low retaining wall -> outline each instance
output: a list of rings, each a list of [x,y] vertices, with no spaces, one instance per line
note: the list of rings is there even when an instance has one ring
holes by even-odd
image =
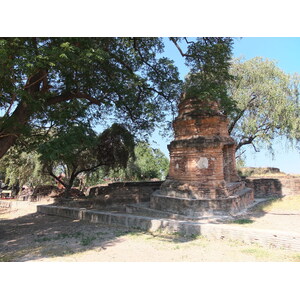
[[[159,189],[163,181],[154,181],[152,182],[117,182],[109,184],[106,186],[101,186],[90,188],[88,196],[93,199],[96,203],[109,205],[116,203],[131,203],[150,202],[150,195],[155,191]]]
[[[113,183],[103,186],[92,187],[89,191],[88,196],[96,202],[94,203],[109,205],[116,203],[132,203],[149,202],[151,194],[155,191],[159,189],[163,181],[156,181],[154,182],[119,182]],[[280,197],[287,195],[300,195],[300,177],[284,177],[280,178],[245,178],[245,187],[253,189],[255,198]]]
[[[186,235],[201,235],[221,239],[225,238],[230,239],[240,240],[246,243],[255,243],[270,247],[270,246],[275,247],[284,248],[296,251],[300,251],[300,234],[281,231],[265,230],[260,229],[240,228],[234,226],[219,224],[202,224],[198,222],[163,219],[159,218],[155,219],[150,217],[118,213],[95,211],[79,208],[74,208],[40,205],[37,208],[38,212],[51,215],[55,215],[75,219],[89,221],[93,223],[101,223],[109,225],[113,224],[118,225],[150,231],[165,230],[169,232],[179,232]]]
[[[282,190],[282,184],[278,179],[264,178],[258,178],[256,179],[247,179],[245,180],[246,186],[253,189],[255,198],[274,197],[280,197],[283,195]]]
[[[299,195],[300,193],[300,178],[281,178],[280,181],[282,185],[282,191],[283,195]]]
[[[289,195],[295,195],[300,194],[300,177],[286,177],[288,178],[282,177],[284,178],[249,178],[245,179],[246,186],[254,190],[254,197],[256,198],[275,197],[279,197]]]

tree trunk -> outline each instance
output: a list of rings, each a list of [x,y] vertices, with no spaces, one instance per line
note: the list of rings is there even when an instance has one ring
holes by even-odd
[[[76,177],[76,174],[75,176],[74,171],[71,175],[71,176],[67,185],[66,184],[65,194],[65,198],[69,199],[71,194],[70,193],[74,183],[74,181]]]
[[[30,116],[29,108],[28,107],[25,101],[21,101],[13,113],[2,126],[0,129],[0,158],[2,158],[8,150],[10,147],[14,145],[17,139],[21,134],[22,130],[29,120]]]

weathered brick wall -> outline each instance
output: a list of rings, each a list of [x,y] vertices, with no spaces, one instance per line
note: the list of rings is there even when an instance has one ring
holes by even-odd
[[[249,178],[245,179],[246,186],[252,188],[254,191],[254,195],[256,198],[273,197],[280,197],[286,195],[293,195],[300,194],[300,178],[292,177],[288,177],[286,178]]]
[[[280,181],[282,185],[282,194],[285,195],[295,195],[300,194],[300,178],[281,178]]]
[[[154,181],[152,182],[118,182],[109,184],[106,186],[100,186],[91,188],[89,192],[88,196],[94,199],[98,203],[103,204],[126,203],[133,203],[146,202],[150,201],[150,196],[154,191],[159,189],[163,181]]]

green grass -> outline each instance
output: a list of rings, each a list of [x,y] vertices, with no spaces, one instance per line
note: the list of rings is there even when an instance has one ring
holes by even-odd
[[[294,256],[292,257],[294,262],[300,262],[300,254],[294,254],[296,255],[292,255]]]
[[[255,207],[256,212],[257,211],[261,211],[266,212],[277,211],[286,212],[284,211],[291,212],[300,212],[300,195],[296,195],[294,196],[287,196],[280,198],[275,198],[268,201],[260,204]]]
[[[272,254],[267,250],[261,247],[257,246],[255,247],[251,247],[244,249],[241,250],[242,253],[253,255],[256,259],[265,259],[270,258]]]
[[[33,241],[38,242],[44,242],[58,240],[68,238],[79,238],[84,234],[80,232],[77,232],[75,233],[70,234],[66,233],[60,233],[53,236],[47,236],[39,238],[37,238]]]
[[[87,246],[91,244],[96,238],[104,234],[100,232],[96,232],[95,234],[96,236],[85,236],[84,234],[80,232],[75,232],[77,233],[70,233],[72,234],[66,233],[60,233],[53,236],[47,236],[35,239],[34,241],[37,242],[41,243],[43,242],[54,241],[64,239],[69,239],[71,238],[80,239],[80,244],[83,246]],[[65,242],[68,243],[68,241]]]
[[[254,222],[253,220],[247,219],[238,219],[233,221],[230,223],[239,224],[250,224]]]
[[[80,242],[81,245],[83,246],[87,246],[92,244],[92,242],[97,238],[94,236],[86,236],[88,237],[83,237]]]

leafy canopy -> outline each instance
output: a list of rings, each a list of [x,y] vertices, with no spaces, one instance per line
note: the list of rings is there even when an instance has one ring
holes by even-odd
[[[43,173],[42,169],[42,165],[39,159],[39,155],[35,150],[29,153],[25,152],[21,152],[13,147],[12,147],[7,154],[0,161],[0,169],[2,172],[3,176],[2,180],[11,187],[13,186],[18,187],[22,187],[24,184],[30,187],[34,187],[38,185],[47,184],[51,183],[51,180]]]
[[[163,56],[164,44],[162,38],[78,38],[74,37],[52,38],[36,38],[0,38],[0,45],[0,128],[0,158],[23,136],[33,138],[42,131],[46,134],[52,128],[62,128],[75,124],[82,124],[93,126],[98,123],[107,124],[107,122],[116,120],[126,126],[132,133],[145,132],[151,133],[156,125],[170,125],[164,121],[169,112],[176,109],[176,104],[183,89],[176,66],[172,60]],[[228,61],[231,51],[232,38],[200,38],[192,41],[182,38],[170,38],[192,70],[189,81],[184,90],[188,95],[199,96],[228,103],[224,88],[225,82],[228,78]],[[182,51],[181,44],[186,42],[187,52]]]
[[[94,185],[99,183],[103,181],[107,177],[113,180],[130,181],[139,181],[155,179],[164,180],[168,174],[169,168],[169,159],[158,149],[152,148],[148,143],[144,142],[140,142],[135,145],[134,151],[134,157],[129,158],[126,168],[116,170],[112,169],[108,172],[105,169],[101,168],[95,172],[87,174],[86,183],[88,185]]]
[[[198,38],[196,43],[191,43],[186,55],[187,64],[191,69],[184,82],[184,92],[185,98],[198,98],[201,104],[210,101],[217,101],[220,109],[227,113],[235,108],[235,104],[232,98],[229,97],[227,91],[227,83],[231,81],[233,78],[229,73],[230,62],[232,53],[233,38],[217,38]],[[193,53],[198,53],[197,59],[193,58]]]
[[[92,129],[85,126],[74,126],[69,128],[64,132],[43,144],[37,149],[40,154],[40,160],[43,166],[44,172],[51,176],[63,185],[68,191],[73,185],[74,181],[79,174],[96,171],[100,167],[104,167],[105,169],[126,168],[129,159],[134,156],[134,138],[122,125],[114,124],[98,136]],[[66,173],[64,180],[58,176],[60,172]]]
[[[284,136],[291,140],[295,138],[299,132],[300,124],[299,113],[300,115],[299,100],[299,76],[295,75],[288,75],[279,68],[274,61],[258,57],[245,61],[240,59],[234,60],[231,66],[230,73],[236,79],[230,82],[229,89],[229,94],[236,103],[237,110],[232,110],[229,115],[230,121],[229,132],[235,139],[237,143],[237,149],[250,144],[258,151],[259,147],[268,147],[271,151],[272,147],[272,142],[275,137]]]

